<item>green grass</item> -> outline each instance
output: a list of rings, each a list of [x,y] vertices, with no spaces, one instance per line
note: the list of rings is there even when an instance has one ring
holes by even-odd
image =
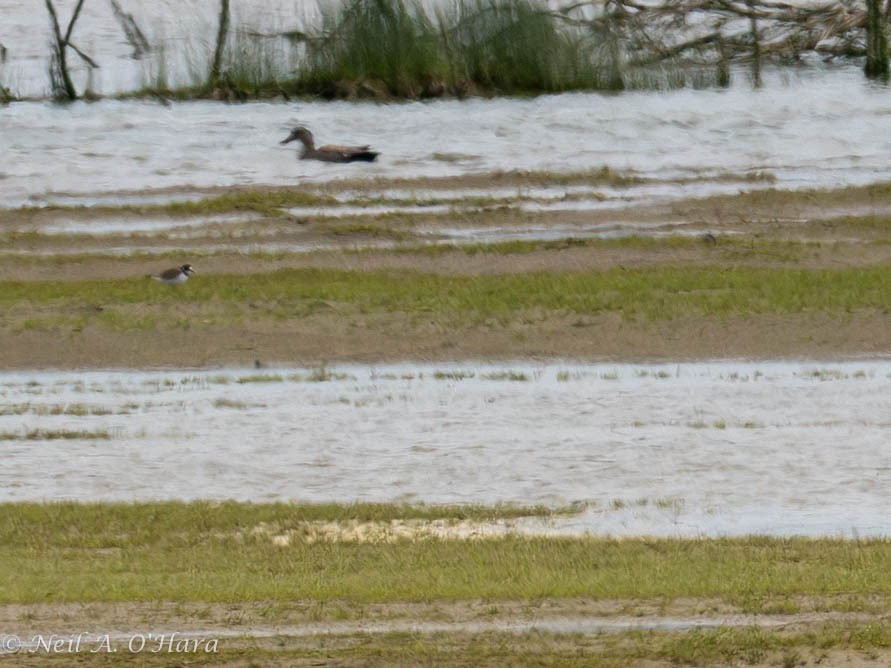
[[[329,226],[330,233],[336,236],[366,236],[402,241],[413,238],[409,231],[397,229],[391,226],[387,226],[373,223],[336,223]],[[406,215],[398,213],[394,213],[383,216],[376,216],[377,219],[385,218],[398,220],[407,218],[411,219],[411,215]]]
[[[194,201],[180,201],[153,206],[131,207],[121,207],[142,212],[160,212],[173,215],[189,215],[243,211],[253,211],[266,215],[281,215],[283,208],[301,206],[320,206],[337,204],[334,198],[302,190],[292,189],[279,189],[275,190],[239,190]],[[114,208],[118,211],[122,208]]]
[[[254,375],[244,376],[237,378],[236,382],[240,384],[253,383],[258,383],[283,382],[284,380],[283,376],[276,374],[252,374]]]
[[[147,329],[162,324],[188,328],[190,320],[169,311],[171,305],[194,304],[205,319],[302,317],[335,305],[352,313],[422,315],[457,325],[493,320],[503,322],[532,313],[596,314],[615,313],[632,320],[661,321],[694,316],[730,317],[763,314],[828,313],[838,315],[866,309],[885,311],[891,284],[891,268],[883,266],[829,270],[788,268],[667,266],[648,269],[619,269],[600,271],[469,276],[449,276],[397,271],[362,272],[327,269],[284,269],[264,274],[202,276],[174,289],[140,278],[117,280],[14,282],[0,282],[0,304],[9,323],[26,304],[58,314],[27,315],[27,327],[36,328],[75,322],[79,327],[92,321],[112,329]],[[66,315],[64,309],[85,304],[103,304],[101,313]]]
[[[540,92],[595,87],[597,65],[593,62],[595,51],[582,32],[569,29],[539,4],[525,0],[460,0],[439,13],[440,32],[452,80],[472,82],[483,89],[505,92]]]
[[[2,505],[4,521],[0,527],[0,602],[197,600],[201,601],[298,600],[376,602],[486,599],[537,600],[549,597],[585,597],[597,599],[672,599],[678,597],[715,597],[754,612],[772,608],[778,599],[800,596],[843,597],[847,607],[858,597],[873,601],[891,596],[891,582],[885,576],[891,566],[891,540],[871,540],[747,538],[707,540],[510,537],[482,540],[434,540],[369,543],[291,540],[285,547],[274,543],[270,533],[296,530],[306,521],[421,519],[481,520],[549,512],[539,508],[442,507],[375,504],[335,505],[156,502],[128,504],[23,503]]]
[[[430,86],[444,79],[445,72],[439,50],[435,28],[420,4],[401,0],[348,0],[338,6],[331,6],[323,12],[322,39],[309,43],[305,66],[300,76],[299,88],[337,97],[337,86],[345,82],[383,89],[388,95],[413,98],[429,93]]]
[[[307,41],[307,55],[291,85],[298,91],[333,97],[361,96],[414,98],[483,91],[501,93],[535,93],[600,87],[601,56],[587,33],[564,22],[538,4],[527,0],[456,0],[429,13],[421,2],[406,0],[348,0],[324,12],[321,36]]]
[[[40,429],[33,429],[16,432],[12,432],[6,431],[0,432],[0,441],[39,440],[106,440],[112,438],[111,432],[104,430],[81,430],[59,429],[54,430]]]
[[[346,380],[354,377],[345,373],[332,371],[322,366],[312,370],[306,374],[291,374],[287,379],[297,382],[306,382],[311,383],[328,382],[338,380]]]
[[[55,404],[50,405],[26,403],[6,404],[0,405],[0,416],[11,415],[57,415],[76,416],[99,415],[110,415],[113,411],[109,408],[104,406],[90,405],[79,403]]]
[[[891,539],[856,540],[750,537],[727,539],[614,539],[590,537],[507,537],[472,540],[431,539],[368,543],[300,540],[301,523],[412,520],[480,521],[574,511],[539,508],[386,504],[259,504],[201,501],[133,503],[9,503],[0,505],[0,604],[77,603],[88,616],[91,603],[146,603],[163,609],[165,601],[177,601],[177,614],[209,621],[213,604],[224,605],[234,625],[271,624],[290,611],[314,622],[375,620],[448,621],[450,602],[474,612],[471,621],[504,621],[511,610],[545,618],[553,600],[582,616],[593,601],[603,601],[618,614],[651,614],[671,620],[676,605],[706,619],[727,610],[776,615],[817,612],[866,613],[870,622],[826,621],[785,628],[747,626],[679,631],[646,630],[611,633],[553,633],[536,629],[522,633],[480,630],[410,631],[277,639],[274,644],[251,638],[223,638],[215,654],[199,652],[176,656],[192,665],[218,665],[226,661],[251,665],[283,665],[310,660],[368,665],[470,665],[627,666],[645,660],[657,665],[799,665],[822,662],[830,653],[856,651],[877,658],[891,646],[891,626],[883,620],[891,601]],[[7,631],[40,625],[42,613],[25,612]],[[121,651],[101,656],[105,666],[130,663],[134,655]],[[145,625],[154,613],[141,607],[121,623]],[[140,665],[169,665],[169,655],[139,654]],[[71,654],[44,654],[39,664],[69,665]],[[408,608],[382,606],[416,602],[423,604],[419,618]],[[296,538],[284,543],[273,541],[273,534],[291,531]],[[39,658],[23,654],[15,660],[35,662]]]
[[[283,41],[266,38],[261,38],[247,30],[238,29],[230,37],[229,43],[224,51],[221,80],[215,82],[219,88],[225,89],[232,98],[239,100],[268,97],[282,91],[282,82],[287,80],[291,75],[288,66],[289,61],[287,45]]]
[[[237,189],[193,200],[176,200],[165,203],[140,205],[134,204],[88,206],[76,205],[55,205],[47,207],[22,206],[12,211],[26,218],[42,211],[67,212],[76,213],[89,212],[97,216],[115,217],[128,214],[164,214],[172,216],[185,216],[230,213],[242,211],[251,211],[267,215],[281,215],[284,208],[302,206],[330,206],[338,204],[337,198],[316,192],[295,188],[257,189]],[[31,231],[13,233],[9,238],[27,238]]]

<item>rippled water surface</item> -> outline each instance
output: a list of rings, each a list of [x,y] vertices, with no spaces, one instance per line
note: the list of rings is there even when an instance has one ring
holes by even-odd
[[[890,361],[865,361],[833,364],[716,362],[669,365],[440,365],[346,366],[323,370],[296,369],[176,372],[9,373],[0,375],[0,424],[4,464],[0,472],[0,500],[77,499],[232,498],[254,500],[401,500],[437,503],[472,502],[564,505],[584,501],[588,510],[554,525],[557,530],[607,534],[714,535],[751,533],[828,535],[888,535],[887,490],[891,482]]]
[[[781,186],[836,186],[891,178],[891,108],[886,88],[867,84],[858,65],[786,69],[766,73],[765,88],[753,92],[744,71],[737,72],[730,90],[631,92],[620,95],[570,94],[523,99],[477,99],[384,104],[305,101],[230,105],[212,102],[103,101],[62,106],[39,102],[19,102],[0,108],[0,206],[144,200],[144,191],[173,187],[179,200],[189,188],[237,185],[289,185],[349,177],[402,177],[456,175],[503,170],[586,170],[605,166],[651,179],[721,177],[696,186],[675,183],[631,192],[632,199],[674,198],[686,194],[760,187],[745,176],[771,174]],[[89,85],[99,94],[112,95],[154,85],[161,69],[172,86],[194,84],[196,73],[206,72],[216,31],[218,3],[214,0],[195,0],[186,12],[173,0],[150,3],[121,2],[156,48],[136,59],[110,3],[85,3],[72,40],[100,64]],[[7,50],[0,66],[0,84],[23,96],[48,96],[49,21],[42,5],[0,0],[0,42]],[[252,0],[233,4],[233,27],[269,35],[319,25],[318,3],[294,3],[283,0]],[[296,161],[293,148],[277,145],[297,120],[312,127],[320,143],[370,143],[383,154],[377,165],[338,166]],[[268,57],[288,63],[287,40],[271,39]],[[87,87],[86,68],[72,53],[73,76],[80,91]],[[73,9],[75,0],[57,0],[63,26]]]
[[[752,91],[744,81],[727,91],[640,92],[620,95],[568,94],[527,99],[477,99],[385,104],[345,102],[254,103],[235,105],[199,101],[165,106],[149,101],[106,101],[65,106],[23,101],[0,108],[0,205],[129,201],[127,195],[166,187],[179,191],[165,197],[181,199],[183,189],[232,185],[288,185],[351,178],[439,176],[515,170],[571,171],[608,168],[658,180],[711,177],[706,182],[646,184],[621,195],[647,201],[768,186],[773,183],[746,180],[748,176],[770,174],[780,187],[827,187],[891,179],[891,104],[886,90],[869,86],[856,67],[776,75],[762,91]],[[311,126],[321,143],[369,143],[382,152],[378,163],[340,166],[296,160],[294,148],[277,144],[297,120]],[[607,199],[591,206],[617,206],[606,190]]]

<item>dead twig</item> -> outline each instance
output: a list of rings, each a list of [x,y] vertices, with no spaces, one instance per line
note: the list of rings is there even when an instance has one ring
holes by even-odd
[[[71,42],[71,38],[75,24],[83,6],[85,0],[78,1],[63,37],[56,10],[51,0],[44,0],[50,17],[54,38],[50,76],[54,95],[58,99],[71,101],[77,99],[77,92],[69,73],[67,61],[67,48],[71,47],[91,68],[99,68],[98,64]]]
[[[133,49],[132,58],[137,59],[151,51],[151,48],[148,41],[140,29],[132,14],[124,12],[116,0],[109,0],[116,17],[121,25],[127,39]]]

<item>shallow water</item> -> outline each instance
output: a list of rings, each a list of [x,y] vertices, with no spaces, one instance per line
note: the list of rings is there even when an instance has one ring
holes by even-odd
[[[4,437],[0,501],[54,499],[107,500],[230,498],[259,501],[294,499],[313,501],[390,500],[437,503],[588,504],[582,513],[535,530],[623,535],[889,535],[886,491],[891,480],[890,421],[891,360],[866,360],[842,363],[764,362],[721,362],[662,365],[490,364],[345,366],[328,369],[326,375],[304,369],[137,372],[116,371],[7,373],[0,375],[0,433]]]
[[[634,206],[641,202],[765,187],[832,187],[891,179],[891,123],[886,90],[866,84],[859,69],[851,67],[776,74],[763,90],[753,92],[744,81],[727,91],[632,92],[617,96],[582,93],[546,96],[531,99],[453,100],[391,104],[344,102],[255,103],[236,105],[197,101],[164,107],[151,101],[107,101],[60,106],[29,101],[0,107],[0,206],[130,202],[136,192],[169,188],[176,192],[150,192],[152,199],[182,199],[201,187],[241,185],[294,185],[350,178],[446,176],[516,170],[571,171],[610,168],[660,182],[629,189],[601,188],[602,199],[589,202],[592,207]],[[336,165],[295,160],[295,149],[277,144],[298,119],[313,128],[320,142],[370,143],[383,152],[378,164]],[[744,180],[752,173],[773,175],[777,183]],[[444,159],[443,155],[462,154],[462,160]],[[664,180],[696,178],[691,184]]]

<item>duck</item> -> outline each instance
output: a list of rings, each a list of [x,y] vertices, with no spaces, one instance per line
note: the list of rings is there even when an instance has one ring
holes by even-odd
[[[181,284],[187,281],[190,275],[196,272],[190,264],[185,264],[178,267],[167,269],[157,274],[149,274],[148,277],[165,284],[170,285],[176,285]]]
[[[375,161],[379,153],[371,150],[369,145],[359,146],[326,145],[316,148],[312,133],[305,127],[301,125],[294,128],[287,138],[279,143],[283,145],[298,139],[304,145],[299,154],[299,160],[312,159],[326,162],[345,163],[358,161],[371,162]]]

